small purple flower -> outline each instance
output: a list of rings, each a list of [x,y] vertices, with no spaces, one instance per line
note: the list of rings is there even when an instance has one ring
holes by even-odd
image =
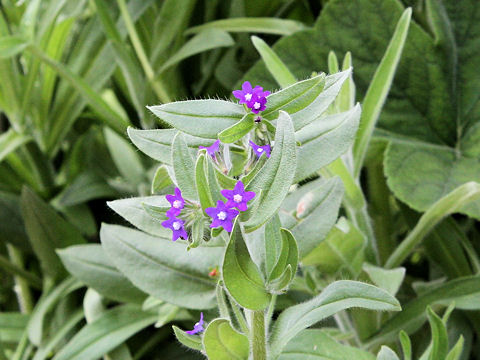
[[[233,227],[233,221],[240,212],[232,208],[227,207],[223,201],[219,200],[217,202],[217,207],[206,208],[205,211],[213,220],[210,226],[212,228],[223,227],[227,232],[231,232]]]
[[[205,149],[210,156],[214,159],[216,158],[216,157],[215,153],[219,150],[220,140],[216,140],[211,146],[207,147],[203,146],[199,146],[199,149]]]
[[[236,90],[232,92],[235,97],[239,100],[239,104],[246,104],[250,102],[254,94],[255,94],[259,93],[263,91],[262,87],[256,85],[253,89],[250,83],[251,82],[245,81],[242,85],[242,90]]]
[[[251,200],[256,196],[255,192],[251,191],[245,191],[243,181],[238,181],[235,186],[233,190],[229,190],[225,189],[221,191],[222,195],[227,199],[226,207],[233,208],[235,207],[241,211],[247,211],[247,202]]]
[[[252,141],[249,141],[250,146],[252,147],[255,153],[258,157],[261,157],[265,152],[266,157],[269,158],[271,150],[270,145],[266,144],[268,145],[261,146],[256,144]]]
[[[205,331],[203,326],[204,322],[203,317],[203,312],[201,312],[200,316],[200,320],[195,324],[193,329],[185,332],[188,333],[186,334],[193,335]]]
[[[175,217],[179,215],[184,207],[185,201],[182,196],[181,191],[177,186],[174,191],[175,195],[169,195],[171,194],[166,195],[167,202],[168,200],[171,205],[171,207],[166,213],[167,217]]]
[[[173,216],[167,220],[163,221],[162,224],[163,227],[171,229],[173,232],[172,237],[172,241],[176,241],[178,238],[182,238],[186,240],[188,239],[188,235],[184,227],[184,221]]]
[[[233,91],[233,95],[239,100],[239,104],[245,104],[256,114],[266,109],[266,104],[267,100],[266,97],[271,93],[268,91],[263,91],[263,88],[257,85],[255,88],[252,88],[251,84],[247,81],[242,84],[242,90],[237,90]]]
[[[257,114],[261,111],[264,111],[266,108],[267,99],[266,98],[263,94],[254,94],[252,97],[251,101],[247,103],[247,106],[251,109],[253,113]]]

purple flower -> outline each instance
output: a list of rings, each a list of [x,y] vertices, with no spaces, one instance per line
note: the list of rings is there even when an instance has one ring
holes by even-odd
[[[269,158],[270,156],[270,152],[271,150],[270,145],[266,144],[268,145],[261,146],[254,143],[253,141],[249,141],[250,146],[252,147],[256,155],[259,157],[263,155],[265,152],[266,157]]]
[[[225,189],[221,191],[222,195],[227,199],[226,207],[233,208],[235,207],[241,211],[247,211],[247,202],[251,200],[256,196],[255,192],[251,191],[245,191],[243,181],[238,181],[235,186],[233,190],[229,190]]]
[[[195,324],[193,329],[185,332],[188,333],[186,334],[192,335],[196,334],[205,330],[204,329],[203,325],[204,323],[203,316],[203,312],[201,312],[200,316],[200,320]]]
[[[219,150],[220,140],[216,140],[211,146],[207,147],[203,146],[199,146],[199,149],[205,149],[210,156],[214,159],[216,158],[215,153]]]
[[[167,202],[168,200],[171,205],[171,207],[166,213],[167,217],[172,218],[170,217],[175,217],[179,215],[184,207],[185,201],[182,196],[181,191],[177,186],[174,191],[175,195],[169,195],[171,194],[166,195]]]
[[[237,90],[233,91],[233,95],[239,100],[239,104],[245,104],[256,114],[266,109],[266,104],[267,100],[266,97],[271,93],[268,91],[263,91],[263,88],[257,85],[255,88],[252,88],[251,84],[247,81],[242,84],[242,90]]]
[[[227,207],[223,201],[219,200],[217,202],[217,206],[215,209],[214,207],[206,208],[205,211],[213,220],[210,226],[212,228],[222,227],[228,232],[232,232],[233,223],[232,223],[235,218],[240,212],[232,208]]]
[[[242,84],[242,90],[235,90],[232,92],[234,96],[238,99],[239,99],[239,104],[248,104],[252,99],[253,95],[259,93],[263,91],[262,87],[258,86],[256,86],[252,89],[250,82],[246,81]]]
[[[260,111],[264,111],[266,108],[266,104],[267,100],[265,96],[263,96],[263,93],[259,95],[257,94],[253,94],[251,101],[247,103],[247,106],[251,109],[253,113],[258,114]]]
[[[167,220],[163,221],[162,224],[163,227],[171,229],[173,232],[172,236],[172,240],[175,241],[179,238],[182,238],[186,240],[188,239],[188,235],[184,227],[184,221],[173,216]]]

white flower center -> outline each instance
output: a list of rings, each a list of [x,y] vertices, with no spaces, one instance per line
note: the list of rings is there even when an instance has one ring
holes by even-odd
[[[179,209],[181,206],[181,201],[179,200],[175,200],[173,203],[173,207],[177,209]]]
[[[180,222],[174,222],[173,225],[173,229],[175,230],[179,230],[181,227],[182,226]]]
[[[217,214],[217,218],[220,220],[225,220],[227,216],[227,214],[223,211],[222,211]]]
[[[261,104],[257,102],[254,103],[254,108],[258,110],[261,106]]]
[[[250,93],[246,93],[244,97],[246,101],[250,101],[252,97],[252,94]]]
[[[243,197],[239,194],[235,194],[233,197],[234,202],[239,203],[242,201]]]
[[[263,148],[259,148],[258,147],[257,152],[262,153],[264,151]]]

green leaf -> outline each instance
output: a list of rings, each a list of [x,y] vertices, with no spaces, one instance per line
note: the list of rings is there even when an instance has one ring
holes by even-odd
[[[191,170],[195,169],[195,164],[184,138],[182,133],[179,132],[174,138],[171,150],[171,154],[174,172],[177,183],[182,192],[182,194],[185,198],[194,200],[198,199],[195,178],[195,173]]]
[[[460,337],[455,345],[448,354],[445,360],[459,360],[461,357],[463,352],[464,338],[465,337],[461,336]]]
[[[31,139],[29,136],[15,132],[12,127],[10,129],[0,135],[0,162],[10,153],[14,151],[19,147],[27,142]]]
[[[129,136],[132,142],[143,152],[152,158],[168,165],[172,165],[171,158],[171,146],[174,138],[177,131],[173,129],[143,130],[134,129],[130,127],[127,130]],[[210,146],[213,141],[200,138],[184,134],[185,140],[190,148],[197,149],[199,145],[206,146]]]
[[[208,359],[215,360],[229,360],[233,359],[238,360],[247,360],[249,355],[249,343],[247,337],[233,329],[228,320],[224,319],[216,319],[208,325],[203,337],[203,343]]]
[[[232,231],[229,242],[225,251],[222,267],[222,273],[223,281],[230,295],[243,307],[253,310],[262,310],[268,306],[270,299],[270,295],[265,288],[264,282],[255,263],[251,259],[237,220]]]
[[[239,122],[222,131],[218,135],[219,140],[223,143],[233,143],[240,139],[253,129],[254,125],[254,114],[246,114]]]
[[[353,150],[354,162],[355,165],[354,174],[357,178],[364,161],[369,143],[374,129],[390,89],[406,40],[410,24],[412,9],[409,8],[405,10],[397,24],[395,31],[390,41],[386,51],[379,65],[376,70],[363,101],[363,108],[359,131],[356,140]]]
[[[160,165],[155,172],[152,182],[151,189],[152,194],[154,194],[160,191],[173,184],[173,183],[167,168],[165,165]]]
[[[220,29],[229,32],[245,32],[262,33],[280,35],[289,35],[297,31],[304,29],[305,27],[301,22],[287,19],[271,18],[240,17],[238,18],[234,18],[218,20],[207,23],[190,28],[184,34],[193,34],[211,28]]]
[[[139,155],[127,140],[108,128],[104,128],[104,136],[111,156],[120,174],[130,183],[137,186],[145,181],[145,171],[141,162]]]
[[[100,233],[102,244],[107,254],[121,272],[137,287],[143,291],[157,298],[176,305],[192,309],[207,309],[215,306],[215,283],[207,276],[211,268],[219,265],[222,249],[214,248],[196,248],[186,252],[186,245],[168,240],[156,238],[135,230],[119,226],[103,224]]]
[[[122,302],[141,303],[145,300],[146,295],[133,286],[131,282],[113,266],[112,262],[107,256],[101,246],[96,244],[88,244],[84,245],[72,246],[57,252],[66,268],[73,276],[95,290],[100,294],[107,298]]]
[[[361,113],[360,104],[346,112],[332,115],[320,118],[312,122],[305,126],[300,130],[296,132],[296,138],[300,145],[298,149],[298,163],[295,178],[297,182],[304,179],[338,158],[349,149],[355,138]],[[316,160],[312,165],[312,159]]]
[[[278,359],[281,360],[323,360],[327,359],[332,360],[374,360],[375,358],[371,353],[354,347],[344,345],[338,342],[332,337],[327,334],[324,330],[316,329],[309,329],[301,332],[287,344]]]
[[[295,275],[290,264],[288,264],[285,268],[283,272],[277,277],[271,280],[266,284],[266,288],[270,293],[275,294],[282,294],[286,292],[290,283],[293,279]]]
[[[282,88],[287,87],[297,82],[294,76],[286,66],[271,48],[261,39],[253,35],[251,38],[253,44],[259,53],[265,63],[267,68],[277,82]]]
[[[43,294],[39,301],[36,305],[30,317],[27,329],[29,341],[38,346],[41,344],[44,338],[44,329],[48,314],[58,303],[62,299],[72,292],[82,287],[82,284],[73,278],[67,278],[61,283],[48,293]]]
[[[348,281],[344,280],[334,282],[325,288],[320,295],[304,303],[290,307],[282,312],[275,323],[271,340],[271,349],[275,358],[280,354],[287,343],[296,336],[299,332],[316,323],[342,310],[354,307],[359,307],[372,310],[385,311],[396,311],[400,310],[400,306],[397,300],[389,294],[383,290],[371,285],[354,281]]]
[[[161,73],[172,66],[191,56],[213,49],[232,46],[235,43],[232,37],[225,31],[216,29],[207,29],[200,32],[187,42],[174,54],[168,58],[158,72]]]
[[[51,206],[47,204],[32,191],[25,186],[22,191],[21,202],[21,208],[26,230],[33,249],[40,261],[41,267],[43,272],[56,279],[64,277],[66,273],[60,260],[55,250],[59,248],[64,248],[73,245],[86,243],[84,239],[78,230],[72,225],[64,220]]]
[[[301,259],[308,254],[324,240],[330,230],[336,222],[344,190],[341,180],[337,177],[322,182],[318,187],[306,193],[298,202],[296,208],[296,217],[300,220],[295,226],[290,229],[295,237],[298,241],[299,253]]]
[[[5,58],[9,58],[19,54],[21,52],[28,46],[28,41],[25,37],[17,35],[12,35],[8,36],[4,36],[0,37],[0,59]]]
[[[146,206],[151,207],[160,208],[168,210],[170,206],[169,202],[165,198],[165,196],[151,196],[147,197],[137,197],[118,200],[107,202],[107,205],[126,220],[139,229],[153,235],[168,239],[172,238],[170,230],[163,228],[159,219],[155,218],[146,210]]]
[[[20,196],[5,192],[0,192],[0,240],[4,243],[10,242],[11,243],[23,250],[27,250],[31,248],[24,225],[20,208]]]
[[[365,243],[364,237],[356,227],[346,219],[342,217],[327,235],[326,239],[322,242],[302,259],[302,264],[306,266],[313,265],[317,266],[323,273],[333,274],[345,268],[351,275],[358,275],[361,269],[361,263],[363,259],[363,250]],[[359,255],[360,261],[356,260]]]
[[[215,203],[212,197],[209,184],[208,175],[208,166],[206,162],[205,154],[202,153],[197,159],[195,167],[195,182],[199,200],[203,210],[209,207],[215,207]],[[203,224],[202,226],[202,239],[203,237]]]
[[[432,307],[427,307],[427,316],[430,323],[432,334],[432,342],[433,346],[429,356],[429,360],[443,359],[446,357],[448,350],[448,336],[446,327],[444,323],[440,317],[430,308]]]
[[[279,116],[275,138],[275,144],[271,156],[249,184],[247,188],[248,191],[255,191],[257,194],[258,207],[254,217],[250,218],[245,225],[246,231],[250,231],[260,227],[277,211],[287,193],[293,181],[294,172],[291,170],[296,168],[296,150],[295,137],[291,120],[288,114],[282,111]],[[262,190],[261,194],[258,193]]]
[[[299,257],[297,243],[295,238],[289,230],[284,229],[280,229],[282,244],[281,250],[277,261],[271,272],[268,278],[270,283],[284,274],[289,266],[292,277],[296,274]],[[271,239],[266,239],[266,241],[271,241]]]
[[[363,269],[368,275],[374,284],[390,293],[391,295],[395,296],[403,281],[405,276],[405,268],[385,269],[365,263],[363,266]]]
[[[392,350],[387,346],[382,346],[380,352],[378,353],[377,360],[400,360],[394,351]]]
[[[397,266],[402,263],[402,261],[406,259],[410,253],[424,238],[444,217],[453,213],[457,212],[468,204],[480,198],[480,183],[468,182],[455,189],[432,205],[422,216],[413,230],[409,234],[405,240],[398,246],[385,263],[385,267],[390,268]]]
[[[216,140],[220,132],[238,122],[244,116],[245,111],[242,106],[229,101],[208,99],[210,100],[203,100],[181,101],[161,105],[147,107],[152,113],[173,127],[187,134],[198,137]]]
[[[269,120],[275,119],[279,116],[277,112],[281,110],[291,115],[302,110],[312,103],[316,99],[323,89],[325,85],[325,74],[321,74],[311,78],[297,82],[277,92],[272,93],[267,98],[267,106],[266,110],[262,112],[262,116]]]
[[[395,340],[395,339],[401,329],[410,334],[419,329],[426,320],[425,314],[427,306],[432,306],[437,304],[441,304],[447,306],[454,300],[457,308],[462,309],[478,309],[480,294],[480,277],[476,276],[464,277],[449,281],[434,288],[427,290],[418,297],[404,306],[402,312],[394,316],[383,324],[378,333],[369,339],[368,345],[380,344]]]
[[[400,330],[399,336],[401,344],[404,357],[404,360],[411,360],[412,358],[412,346],[411,341],[409,337],[406,332],[402,330],[401,332]]]
[[[156,314],[141,311],[139,307],[132,305],[122,305],[115,308],[108,310],[91,323],[83,327],[62,349],[53,359],[56,360],[95,360],[121,344],[127,339],[144,328],[154,323],[156,319]]]
[[[183,345],[191,349],[202,351],[203,347],[202,342],[200,337],[196,335],[190,335],[176,326],[172,326],[176,339]]]
[[[25,314],[13,312],[2,312],[0,315],[0,338],[2,343],[19,343],[25,330],[29,319],[29,316]]]

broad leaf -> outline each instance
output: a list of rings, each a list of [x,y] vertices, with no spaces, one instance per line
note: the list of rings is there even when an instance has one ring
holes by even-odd
[[[107,256],[101,246],[96,244],[72,246],[57,252],[68,271],[75,277],[105,297],[122,302],[142,303],[146,296],[144,293],[135,288],[129,280],[113,266],[112,262]]]
[[[325,288],[321,294],[305,303],[293,306],[283,311],[278,318],[274,326],[271,342],[271,348],[275,358],[280,354],[285,345],[301,331],[314,324],[342,310],[354,307],[359,307],[372,310],[385,311],[396,311],[400,310],[400,306],[397,300],[385,291],[374,286],[360,282],[343,280],[334,282]]]
[[[214,248],[196,248],[186,252],[186,245],[179,242],[153,237],[139,231],[120,226],[103,224],[100,233],[102,244],[107,254],[119,270],[137,287],[143,291],[155,297],[176,305],[192,309],[203,309],[215,307],[215,282],[210,279],[208,275],[211,269],[219,265],[222,249]]]
[[[209,324],[203,336],[203,345],[209,360],[247,360],[249,353],[249,343],[247,337],[233,329],[228,320],[224,319],[216,319]]]

